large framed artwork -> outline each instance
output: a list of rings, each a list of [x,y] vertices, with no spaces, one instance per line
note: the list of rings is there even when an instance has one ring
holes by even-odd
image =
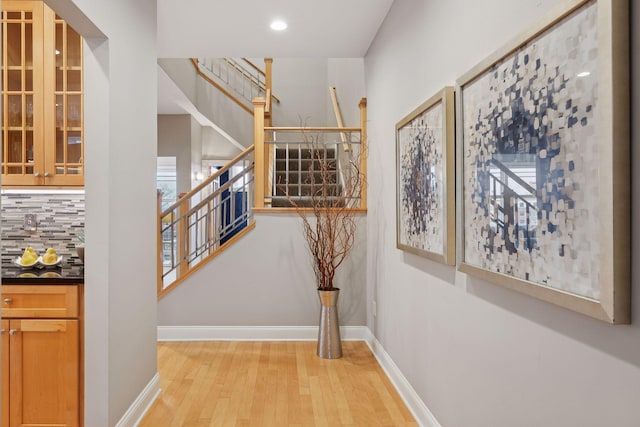
[[[533,28],[529,29],[457,80],[458,264],[461,271],[610,323],[629,323],[630,317],[630,214],[628,2],[615,0],[573,0],[560,6]]]
[[[455,130],[454,119],[454,87],[445,87],[396,124],[397,212],[396,226],[397,248],[450,265],[455,264],[455,217],[454,134]]]

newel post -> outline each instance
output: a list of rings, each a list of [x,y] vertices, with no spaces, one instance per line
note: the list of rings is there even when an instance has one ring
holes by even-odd
[[[264,179],[265,175],[265,167],[264,120],[265,107],[266,103],[264,98],[259,97],[253,99],[254,111],[254,208],[264,208],[264,200],[265,194],[264,189],[265,183]]]
[[[368,150],[367,143],[368,145],[367,130],[367,112],[366,110],[367,102],[366,98],[362,98],[359,104],[360,112],[361,143],[360,150],[360,170],[362,178],[360,205],[362,209],[367,209],[367,164]]]

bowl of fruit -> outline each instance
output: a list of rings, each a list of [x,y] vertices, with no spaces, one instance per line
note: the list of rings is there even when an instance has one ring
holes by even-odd
[[[38,255],[35,250],[31,247],[27,247],[22,255],[13,262],[17,265],[22,268],[31,268],[37,265],[39,259]]]
[[[60,264],[62,260],[62,256],[58,256],[54,248],[49,247],[46,251],[45,254],[41,257],[39,261],[43,266],[48,267],[52,267],[56,266]]]

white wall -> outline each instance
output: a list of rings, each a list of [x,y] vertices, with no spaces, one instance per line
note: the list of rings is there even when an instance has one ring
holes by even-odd
[[[344,126],[349,127],[360,127],[360,116],[359,103],[362,98],[366,96],[364,72],[364,58],[330,58],[328,61],[328,86],[335,86],[337,98],[341,112]],[[334,109],[329,97],[328,112],[328,121],[325,126],[337,126]]]
[[[367,279],[368,307],[377,300],[377,318],[368,311],[368,325],[442,426],[466,427],[559,426],[568,427],[637,426],[640,419],[640,327],[637,313],[631,326],[613,326],[465,275],[449,267],[395,249],[395,123],[444,86],[453,84],[457,78],[560,2],[551,0],[489,0],[480,2],[471,0],[429,1],[417,0],[396,0],[365,59],[369,122],[369,171],[369,208],[367,234]],[[640,75],[638,69],[640,30],[640,8],[635,1],[633,5],[634,58],[633,144],[640,145]],[[633,229],[633,313],[640,308],[640,290],[636,285],[640,258],[637,254],[640,230]],[[640,201],[640,188],[633,187],[633,205],[637,208]],[[633,150],[633,165],[640,165],[640,152]],[[637,168],[633,168],[635,183],[639,178]]]
[[[273,104],[273,118],[274,126],[299,126],[303,124],[310,126],[326,126],[331,127],[337,125],[329,90],[329,86],[335,86],[342,114],[344,125],[348,127],[359,126],[360,122],[360,115],[358,105],[361,98],[365,97],[364,74],[364,63],[363,58],[274,58],[272,67],[273,75],[273,92],[282,102]],[[257,59],[254,63],[260,63]]]
[[[274,58],[272,67],[273,93],[281,100],[281,104],[273,103],[273,126],[325,126],[329,123],[336,123],[334,118],[327,115],[327,105],[331,104],[328,87],[327,58]]]
[[[194,177],[204,169],[202,165],[203,153],[203,127],[191,116],[190,125],[191,134],[190,155],[191,176]],[[192,187],[197,186],[201,181],[196,181],[192,183]]]
[[[250,147],[253,143],[253,116],[221,92],[215,87],[202,78],[198,78],[196,82],[196,101],[194,104],[202,114],[214,123],[219,126],[234,139],[245,147]]]
[[[156,216],[156,193],[155,186],[157,143],[156,115],[157,93],[156,0],[97,2],[93,0],[47,0],[49,4],[83,35],[88,37],[85,49],[85,98],[86,166],[85,179],[86,201],[85,332],[85,426],[114,426],[156,373],[156,223],[147,219]]]
[[[158,325],[166,326],[318,326],[319,303],[309,254],[302,233],[301,219],[295,214],[256,214],[256,228],[166,296],[158,303]],[[363,326],[365,322],[365,218],[360,218],[356,245],[351,254],[340,268],[335,283],[341,290],[339,305],[340,324],[344,326]]]
[[[158,149],[158,156],[171,156],[176,157],[176,176],[177,190],[178,194],[188,192],[191,188],[192,166],[192,128],[191,124],[192,120],[191,115],[157,115]]]

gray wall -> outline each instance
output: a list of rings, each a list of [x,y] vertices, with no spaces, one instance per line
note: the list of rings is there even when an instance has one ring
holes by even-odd
[[[176,175],[177,189],[178,193],[188,192],[191,188],[192,157],[192,119],[190,115],[158,115],[157,119],[158,137],[158,156],[171,156],[176,157]]]
[[[299,126],[303,124],[310,126],[337,126],[329,90],[329,86],[336,86],[337,94],[345,126],[359,126],[359,115],[358,104],[360,99],[365,96],[364,79],[364,63],[362,58],[273,58],[273,93],[281,99],[281,104],[273,103],[273,118],[274,126]]]
[[[368,311],[368,325],[442,426],[466,427],[559,426],[566,427],[637,426],[640,419],[640,325],[637,313],[631,326],[613,326],[463,274],[450,267],[395,249],[395,123],[444,86],[453,84],[457,78],[561,2],[550,0],[489,0],[485,1],[459,0],[442,1],[396,0],[365,59],[366,87],[369,105],[369,171],[369,207],[367,234],[367,307],[377,301],[377,317]],[[635,1],[633,5],[633,146],[640,144],[640,75],[639,71],[640,9]],[[638,251],[640,230],[633,229],[633,313],[640,309],[640,289],[636,286],[640,265]],[[633,206],[637,208],[640,201],[640,189],[633,188]],[[640,152],[633,150],[633,165],[640,166]],[[639,179],[637,169],[633,167],[635,183]]]
[[[344,126],[349,127],[360,127],[360,117],[359,102],[365,95],[364,58],[330,58],[328,61],[328,86],[335,86],[337,98],[341,112]],[[328,122],[324,125],[329,126],[337,126],[333,105],[329,96],[328,105]]]
[[[274,58],[272,67],[273,93],[281,100],[281,104],[273,103],[273,126],[327,126],[328,121],[327,107],[330,103],[327,74],[327,58]],[[330,123],[335,123],[334,119]]]
[[[156,307],[156,222],[148,219],[156,216],[157,89],[156,0],[97,2],[93,0],[46,0],[49,4],[85,38],[85,160],[86,244],[88,248],[85,267],[85,426],[114,426],[157,373],[156,344],[157,330]]]
[[[308,251],[302,236],[301,220],[294,214],[256,214],[256,228],[196,273],[161,300],[158,305],[158,324],[162,326],[316,326],[318,321],[319,303]],[[340,268],[335,283],[341,290],[339,309],[340,323],[345,326],[361,326],[365,324],[365,218],[359,220],[358,239],[351,255]]]

